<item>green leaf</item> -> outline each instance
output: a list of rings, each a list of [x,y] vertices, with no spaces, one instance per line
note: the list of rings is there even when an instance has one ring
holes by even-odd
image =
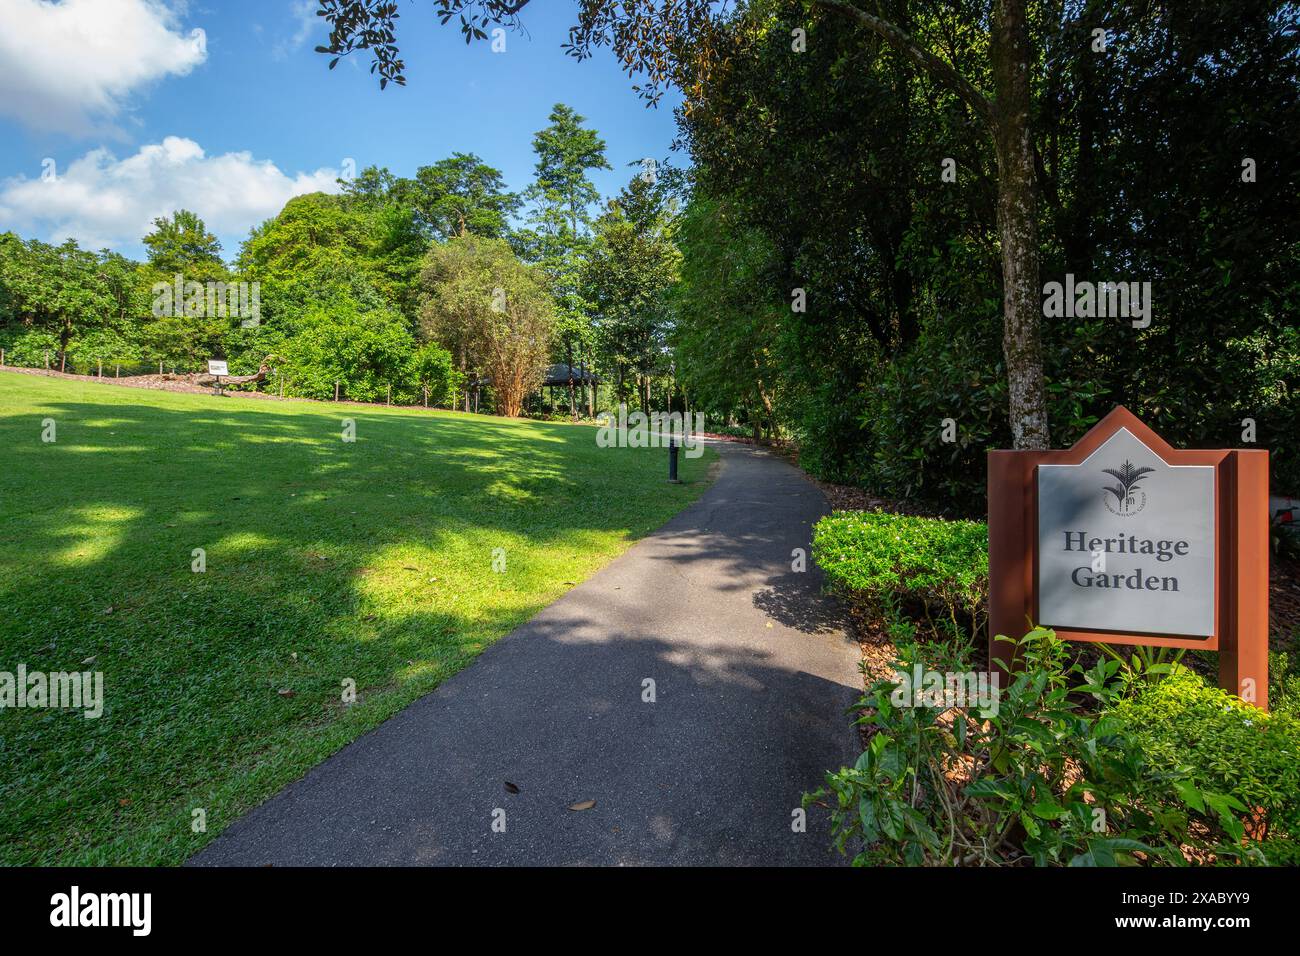
[[[1190,780],[1176,780],[1173,785],[1180,798],[1187,805],[1198,812],[1204,812],[1205,804],[1201,793]]]
[[[1066,808],[1049,799],[1043,799],[1031,807],[1031,811],[1033,815],[1042,819],[1053,820],[1066,816],[1069,812]]]

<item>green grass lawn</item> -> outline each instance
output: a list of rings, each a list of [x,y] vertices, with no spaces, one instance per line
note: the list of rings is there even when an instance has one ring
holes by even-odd
[[[600,449],[590,426],[532,423],[463,414],[166,393],[0,372],[0,671],[103,671],[105,708],[99,720],[65,709],[0,709],[0,864],[179,864],[240,814],[471,662],[481,650],[614,557],[702,493],[713,452],[682,463],[683,486],[667,485],[664,450]],[[355,680],[357,703],[342,704],[343,680]],[[194,809],[206,810],[207,833],[192,832]],[[344,417],[356,420],[356,442],[341,440]],[[56,421],[57,442],[40,440],[45,418]],[[191,571],[195,548],[206,549],[206,572]],[[492,571],[495,548],[505,550],[505,573]]]

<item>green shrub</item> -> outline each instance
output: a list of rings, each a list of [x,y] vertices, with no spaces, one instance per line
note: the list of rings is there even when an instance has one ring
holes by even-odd
[[[440,406],[449,402],[454,392],[462,386],[463,376],[455,369],[452,355],[449,351],[435,343],[427,343],[416,350],[411,361],[411,371],[420,388],[428,390],[427,398],[431,405]]]
[[[875,392],[860,383],[871,378],[867,370],[842,364],[846,349],[839,346],[827,351],[825,342],[820,339],[805,351],[813,353],[800,363],[815,362],[800,382],[800,388],[791,390],[791,424],[799,451],[799,466],[821,480],[883,490],[870,471],[878,439],[873,415]],[[825,358],[828,351],[838,360],[834,362],[816,361]]]
[[[333,399],[336,381],[342,398],[365,402],[385,401],[391,386],[393,402],[414,403],[419,392],[410,363],[415,345],[400,315],[389,309],[363,310],[350,300],[339,300],[307,314],[300,323],[300,331],[283,345],[286,394],[323,400]]]
[[[840,511],[820,520],[814,528],[813,546],[815,559],[833,589],[857,599],[890,607],[904,599],[942,608],[956,627],[958,613],[970,617],[977,631],[985,612],[988,590],[988,536],[986,524],[963,520],[946,520],[876,512]]]
[[[82,333],[70,341],[68,346],[67,371],[79,374],[95,374],[101,361],[110,372],[115,363],[137,363],[147,358],[140,345],[133,337],[130,329],[125,330],[109,325],[103,325]]]
[[[1182,773],[1201,787],[1233,795],[1253,811],[1249,834],[1266,843],[1264,850],[1270,857],[1290,854],[1290,862],[1297,862],[1300,833],[1300,718],[1287,711],[1266,714],[1218,688],[1209,686],[1193,673],[1180,667],[1159,683],[1141,685],[1133,696],[1116,701],[1112,711],[1141,747],[1148,765],[1157,773]]]
[[[8,365],[38,368],[43,368],[47,359],[57,368],[60,345],[57,335],[46,330],[34,329],[23,329],[15,330],[7,329],[0,333],[0,346],[6,349],[6,361]]]
[[[1269,708],[1275,713],[1285,713],[1300,720],[1300,667],[1294,651],[1270,651],[1269,656]],[[1292,628],[1292,632],[1287,641],[1289,647],[1300,647],[1300,627]]]
[[[989,325],[990,316],[963,316],[973,328],[954,327],[946,321],[924,331],[918,341],[874,378],[862,424],[874,432],[875,439],[868,485],[888,497],[944,502],[966,515],[982,512],[985,493],[987,448],[1010,447],[1006,414],[1006,387],[997,355],[999,336],[979,332],[979,324]],[[951,416],[955,422],[953,441],[944,441],[943,421]]]
[[[1083,704],[1121,692],[1111,681],[1119,665],[1110,660],[1085,674],[1053,632],[1037,628],[1017,643],[1024,666],[990,702],[953,701],[898,694],[915,667],[931,670],[924,644],[900,646],[899,676],[873,683],[858,705],[858,723],[873,731],[868,747],[853,767],[827,774],[825,788],[805,798],[805,804],[831,796],[835,845],[843,852],[856,848],[855,864],[958,865],[1057,865],[1184,864],[1184,848],[1201,858],[1261,860],[1259,855],[1241,847],[1243,803],[1234,794],[1231,780],[1191,774],[1159,755],[1150,761],[1123,719],[1107,713],[1091,714]],[[1250,749],[1224,754],[1237,765],[1252,759]]]

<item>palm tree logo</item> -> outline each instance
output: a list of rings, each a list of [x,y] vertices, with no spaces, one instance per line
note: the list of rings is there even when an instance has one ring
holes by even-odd
[[[1117,483],[1113,485],[1103,485],[1104,490],[1115,496],[1117,507],[1116,514],[1125,515],[1136,513],[1132,510],[1136,497],[1134,493],[1144,476],[1156,470],[1150,467],[1135,467],[1130,461],[1126,460],[1119,469],[1107,468],[1102,471],[1113,477]]]

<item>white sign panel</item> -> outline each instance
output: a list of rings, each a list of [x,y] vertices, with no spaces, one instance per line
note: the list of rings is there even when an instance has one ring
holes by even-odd
[[[228,364],[226,361],[208,360],[208,374],[216,376],[225,376],[229,375],[228,368]]]
[[[1169,465],[1128,430],[1120,429],[1080,465],[1038,465],[1038,589],[1040,622],[1047,627],[1209,637],[1214,633],[1215,587],[1215,467]]]

